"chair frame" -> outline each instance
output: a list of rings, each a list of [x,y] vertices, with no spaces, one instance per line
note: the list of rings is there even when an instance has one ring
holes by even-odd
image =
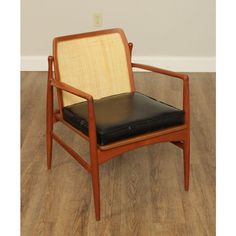
[[[51,56],[48,57],[48,72],[47,95],[46,129],[47,157],[47,165],[48,169],[51,169],[52,161],[52,151],[53,139],[57,142],[91,174],[94,200],[95,212],[96,220],[100,220],[100,197],[99,174],[99,166],[107,161],[128,151],[147,145],[163,142],[170,142],[183,150],[184,174],[184,187],[187,192],[189,188],[190,160],[190,116],[189,93],[189,79],[188,75],[141,64],[132,63],[131,60],[133,46],[132,42],[125,45],[126,54],[130,60],[130,79],[131,91],[135,91],[134,79],[133,77],[132,68],[139,68],[148,71],[166,75],[179,79],[183,81],[183,110],[185,113],[185,120],[183,125],[168,128],[118,141],[107,145],[101,146],[97,144],[96,127],[93,96],[85,92],[59,81],[57,63],[55,63],[55,57]],[[63,105],[62,94],[62,90],[85,99],[87,101],[88,113],[88,126],[89,134],[88,136],[76,129],[63,119],[62,110]],[[53,127],[56,122],[61,122],[89,142],[90,156],[90,164],[88,163],[54,132]],[[90,36],[120,31],[120,29],[114,29],[108,30],[87,33],[76,35],[64,36],[71,39],[82,36]],[[59,109],[54,110],[53,99],[53,87],[57,90]],[[53,75],[53,67],[54,65],[55,79]]]

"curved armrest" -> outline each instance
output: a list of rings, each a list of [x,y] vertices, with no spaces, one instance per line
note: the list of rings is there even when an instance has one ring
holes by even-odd
[[[183,109],[185,113],[185,122],[189,127],[190,119],[190,113],[189,94],[189,79],[188,75],[171,71],[155,67],[141,64],[136,63],[132,63],[132,67],[140,68],[146,70],[166,75],[180,79],[183,81]]]
[[[171,71],[159,68],[152,66],[141,64],[136,63],[132,63],[132,67],[134,67],[142,69],[147,70],[158,73],[163,74],[177,78],[184,80],[188,80],[188,75],[184,74]]]
[[[92,95],[89,94],[83,91],[73,87],[65,83],[59,81],[53,80],[51,80],[51,85],[57,88],[65,91],[80,97],[85,99],[89,101],[94,99],[93,98]]]

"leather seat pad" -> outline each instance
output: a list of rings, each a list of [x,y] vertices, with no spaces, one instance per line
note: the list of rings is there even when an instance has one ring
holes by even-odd
[[[184,123],[184,111],[181,110],[162,102],[156,100],[138,92],[132,92],[130,93],[124,93],[103,98],[102,99],[94,100],[95,114],[97,134],[97,143],[100,145],[105,145],[123,139],[169,127],[180,125]],[[88,125],[87,102],[83,102],[75,104],[63,108],[63,114],[64,120],[71,124],[71,125],[85,134],[88,135]]]

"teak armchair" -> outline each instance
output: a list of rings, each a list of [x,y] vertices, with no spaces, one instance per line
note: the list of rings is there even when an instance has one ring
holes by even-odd
[[[184,185],[186,192],[189,188],[190,148],[190,122],[189,99],[189,80],[187,75],[131,62],[133,43],[128,43],[124,33],[120,28],[99,31],[55,38],[53,42],[53,56],[48,57],[47,111],[47,167],[51,170],[52,156],[52,143],[53,139],[57,142],[67,151],[91,174],[93,191],[96,220],[100,220],[99,165],[123,153],[139,147],[160,142],[170,142],[182,149],[184,158]],[[149,71],[167,75],[183,81],[183,109],[181,110],[135,91],[132,67],[140,68]],[[90,163],[88,163],[57,135],[53,130],[53,126],[58,120],[89,142],[90,152]],[[53,109],[53,86],[57,91],[59,109]]]

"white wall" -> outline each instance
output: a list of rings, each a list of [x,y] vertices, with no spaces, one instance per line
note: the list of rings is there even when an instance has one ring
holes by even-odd
[[[213,71],[215,66],[215,0],[151,0],[147,1],[135,0],[74,0],[22,0],[21,26],[22,30],[21,39],[22,69],[37,67],[36,64],[43,69],[45,66],[44,60],[47,55],[51,54],[52,48],[52,39],[56,36],[96,30],[115,27],[119,27],[125,30],[128,40],[134,42],[134,59],[151,64],[167,66],[172,69],[190,71]],[[103,26],[99,28],[93,26],[93,13],[103,13]]]

